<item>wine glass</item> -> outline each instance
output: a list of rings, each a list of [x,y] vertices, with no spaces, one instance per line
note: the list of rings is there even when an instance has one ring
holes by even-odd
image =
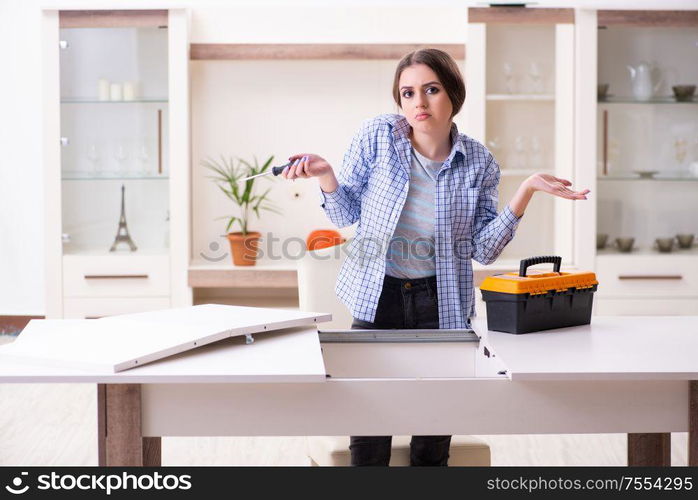
[[[526,147],[525,140],[523,136],[517,136],[514,141],[514,152],[515,150],[514,159],[514,164],[513,168],[521,169],[525,168],[526,164],[525,159],[525,153]]]
[[[539,63],[535,62],[530,62],[528,70],[528,75],[532,82],[532,93],[537,94],[542,93],[542,74],[541,69]]]
[[[686,159],[688,151],[688,142],[685,138],[681,137],[676,137],[674,141],[675,158],[680,165],[683,165]]]
[[[514,93],[513,76],[513,67],[511,63],[505,62],[502,67],[504,77],[505,81],[505,89],[506,93],[510,94]]]
[[[101,160],[101,155],[97,144],[93,142],[87,145],[86,156],[90,163],[90,166],[88,170],[88,175],[92,176],[96,175],[98,171],[98,167]]]
[[[137,158],[141,164],[141,168],[140,173],[144,176],[148,171],[148,165],[150,160],[150,156],[149,152],[148,147],[145,141],[142,141],[139,145],[137,152]]]
[[[128,155],[125,147],[122,142],[116,145],[113,156],[116,161],[118,165],[116,175],[122,175],[126,174],[125,163],[128,158]]]
[[[487,141],[487,146],[489,149],[493,154],[495,156],[500,152],[501,148],[501,142],[500,138],[495,136],[491,139]]]

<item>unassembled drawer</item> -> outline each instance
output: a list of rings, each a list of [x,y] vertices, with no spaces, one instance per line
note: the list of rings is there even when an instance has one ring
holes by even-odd
[[[601,256],[597,258],[596,272],[599,283],[597,294],[600,297],[635,298],[670,297],[675,296],[698,297],[698,259],[690,256],[675,256],[669,255],[665,258],[659,258],[655,256],[614,256]]]
[[[476,376],[475,358],[479,342],[476,334],[462,330],[320,330],[320,336],[323,358],[327,374],[333,378],[471,378]]]
[[[63,257],[63,290],[65,296],[84,297],[166,296],[170,294],[169,256],[165,255],[107,255],[103,256],[67,255]]]

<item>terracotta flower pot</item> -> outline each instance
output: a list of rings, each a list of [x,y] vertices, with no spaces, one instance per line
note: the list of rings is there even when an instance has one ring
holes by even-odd
[[[259,240],[262,234],[258,232],[248,232],[246,236],[239,232],[227,233],[227,237],[230,243],[233,261],[234,264],[240,266],[250,266],[255,265],[258,251]]]

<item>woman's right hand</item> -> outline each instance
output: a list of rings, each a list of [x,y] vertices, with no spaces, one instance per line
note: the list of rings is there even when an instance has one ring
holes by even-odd
[[[280,174],[285,178],[289,179],[315,177],[325,177],[329,174],[333,174],[333,170],[330,164],[324,159],[317,155],[309,153],[301,153],[289,157],[289,161],[294,162]]]

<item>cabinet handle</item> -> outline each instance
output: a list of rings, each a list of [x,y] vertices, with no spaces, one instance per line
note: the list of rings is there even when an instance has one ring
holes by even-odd
[[[83,275],[86,280],[88,279],[147,279],[149,276],[146,274],[125,274],[123,275]]]
[[[602,146],[603,156],[603,175],[606,176],[608,175],[608,110],[603,110],[603,142]]]
[[[682,275],[620,275],[617,277],[621,280],[679,280],[683,279]]]

